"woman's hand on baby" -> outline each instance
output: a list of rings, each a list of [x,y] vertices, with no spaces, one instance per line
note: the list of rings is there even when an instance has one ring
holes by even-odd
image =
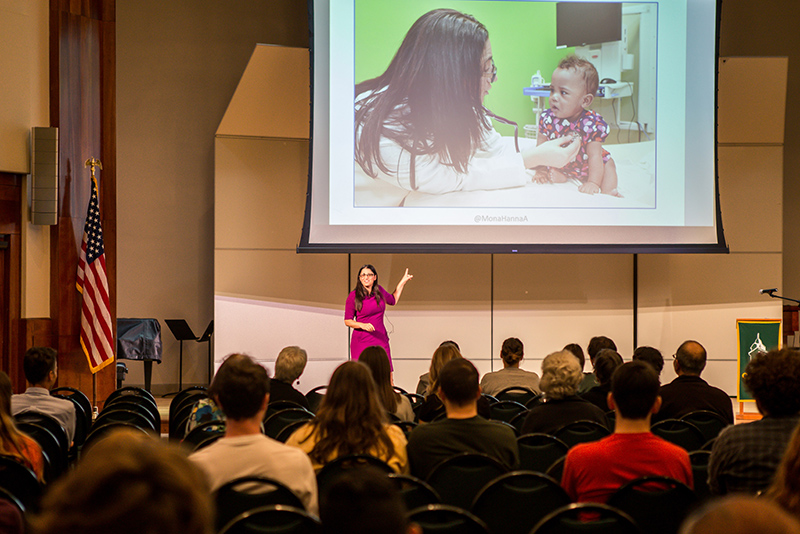
[[[539,145],[542,158],[548,159],[546,165],[556,168],[561,168],[576,158],[581,145],[580,139],[576,137],[564,137],[547,141]]]

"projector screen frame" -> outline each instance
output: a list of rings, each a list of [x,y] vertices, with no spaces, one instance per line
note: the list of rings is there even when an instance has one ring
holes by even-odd
[[[309,141],[308,182],[304,219],[300,242],[296,249],[298,253],[465,253],[492,254],[535,253],[571,254],[580,253],[600,254],[607,253],[730,253],[725,239],[722,221],[719,188],[717,126],[718,83],[719,39],[721,12],[721,0],[709,0],[715,4],[714,67],[713,149],[714,175],[713,199],[716,242],[698,243],[689,242],[669,243],[636,243],[628,242],[606,243],[504,243],[430,242],[426,243],[340,242],[330,243],[311,240],[312,212],[314,198],[312,194],[315,138],[314,134],[315,118],[314,112],[319,103],[315,101],[316,68],[330,70],[330,64],[320,66],[316,59],[316,36],[321,35],[327,40],[327,28],[323,31],[315,27],[315,0],[308,0],[311,83],[311,117]],[[591,228],[601,231],[618,229],[614,226],[606,227],[595,226]],[[368,228],[380,231],[380,227],[365,227],[364,232]],[[471,227],[465,227],[469,233]],[[487,228],[489,224],[480,227]]]

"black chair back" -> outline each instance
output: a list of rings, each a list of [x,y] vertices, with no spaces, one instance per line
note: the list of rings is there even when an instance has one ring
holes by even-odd
[[[216,521],[217,525],[216,531],[220,530],[240,514],[261,507],[272,505],[287,505],[304,511],[304,506],[300,498],[283,483],[267,477],[250,476],[238,478],[223,485],[213,494],[213,499],[216,505],[217,515]]]
[[[65,459],[70,447],[66,429],[62,426],[60,422],[53,417],[46,414],[35,412],[22,412],[14,416],[15,422],[24,422],[33,423],[49,430],[57,442],[59,448]]]
[[[524,405],[534,398],[538,396],[538,394],[526,388],[517,386],[512,386],[504,389],[495,395],[498,401],[514,401]]]
[[[592,442],[597,441],[609,435],[610,431],[603,425],[594,421],[584,420],[569,423],[561,427],[553,433],[554,436],[567,444],[570,448],[580,443]]]
[[[51,396],[67,400],[73,403],[75,410],[75,430],[73,438],[73,446],[78,447],[82,446],[91,427],[93,413],[90,406],[90,412],[85,412],[86,408],[76,395],[69,395],[58,393],[51,393]]]
[[[210,437],[215,436],[218,438],[224,435],[226,426],[225,421],[210,421],[197,426],[188,433],[181,443],[183,444],[191,450],[197,450],[198,445],[205,442]]]
[[[491,395],[483,393],[482,396],[489,404],[490,405],[491,405],[496,403],[500,401],[495,397]]]
[[[425,400],[424,396],[414,393],[406,393],[405,395],[409,400],[414,411],[416,417],[417,411],[422,404],[424,404]]]
[[[614,493],[609,500],[608,504],[621,510],[631,516],[644,532],[655,534],[677,534],[681,524],[697,500],[695,493],[687,485],[668,477],[642,477],[627,483]]]
[[[708,468],[710,455],[710,451],[703,450],[689,452],[689,456],[692,468],[694,488],[695,493],[700,500],[707,500],[712,496],[708,484]]]
[[[325,395],[325,391],[327,390],[327,385],[321,385],[323,386],[318,386],[312,389],[305,395],[308,402],[311,411],[316,412],[320,405]]]
[[[443,503],[462,508],[468,510],[479,491],[491,481],[507,472],[506,468],[495,459],[485,454],[471,453],[462,453],[446,459],[437,464],[431,471],[426,481],[439,493]]]
[[[105,401],[105,405],[117,398],[122,397],[137,397],[147,399],[152,402],[153,405],[156,405],[156,401],[154,397],[150,392],[143,388],[132,386],[128,386],[126,387],[118,388],[109,395]]]
[[[66,471],[68,464],[68,455],[61,447],[58,440],[49,429],[36,423],[30,422],[17,422],[16,426],[18,430],[26,434],[36,441],[42,449],[44,461],[44,477],[46,482],[51,482],[57,479],[60,475]]]
[[[489,534],[488,528],[483,521],[466,510],[453,506],[441,504],[433,504],[416,509],[409,512],[409,520],[419,524],[425,534]]]
[[[399,491],[407,510],[412,510],[432,504],[441,504],[441,499],[435,489],[424,481],[413,476],[394,473],[390,473],[388,476],[395,484]]]
[[[535,406],[543,403],[544,401],[544,396],[540,394],[535,396],[525,403],[526,408],[530,409]]]
[[[560,482],[562,479],[563,471],[566,458],[566,454],[560,458],[556,460],[549,466],[545,472],[546,475]]]
[[[168,431],[170,439],[179,440],[185,437],[186,431],[190,417],[196,403],[208,397],[203,394],[196,394],[185,398],[185,401],[170,419],[168,425]]]
[[[109,412],[117,410],[127,410],[139,413],[145,416],[151,424],[154,430],[160,431],[161,419],[157,409],[154,405],[150,405],[150,401],[146,399],[141,401],[129,400],[130,396],[120,396],[112,400],[110,404],[106,404],[100,414],[103,415]]]
[[[123,422],[135,425],[146,431],[156,434],[160,434],[159,430],[155,425],[150,416],[138,411],[129,410],[124,408],[114,409],[112,405],[111,409],[105,410],[96,419],[93,427],[97,426],[109,421],[114,422]]]
[[[91,403],[87,396],[81,391],[75,388],[64,386],[52,389],[50,393],[54,396],[63,396],[68,397],[75,402],[81,405],[83,409],[83,413],[88,417],[87,424],[87,430],[91,426],[93,414],[93,408]]]
[[[283,505],[269,505],[271,506],[260,507],[243,513],[236,517],[220,530],[218,534],[319,534],[321,530],[321,525],[318,519],[299,508]]]
[[[307,423],[307,420],[298,420],[289,423],[280,431],[275,439],[280,442],[285,443],[294,432]]]
[[[288,425],[297,421],[309,421],[315,417],[313,413],[303,408],[288,408],[274,413],[265,420],[263,424],[264,434],[271,438],[276,439],[282,430]]]
[[[501,476],[491,482],[480,491],[471,507],[471,512],[484,521],[492,534],[528,534],[537,523],[552,511],[571,503],[571,499],[557,481],[543,474],[524,471],[514,471]]]
[[[699,410],[688,413],[679,419],[693,424],[700,430],[703,435],[704,443],[717,437],[722,430],[729,425],[728,421],[718,413],[708,410]]]
[[[706,442],[701,431],[696,426],[689,422],[675,419],[665,419],[652,425],[651,430],[653,434],[681,447],[688,451],[700,450]]]
[[[191,405],[192,404],[201,398],[207,397],[207,388],[200,386],[194,386],[184,389],[175,396],[170,403],[169,410],[169,420],[171,425],[177,413],[187,402]]]
[[[303,406],[293,401],[287,400],[280,400],[269,403],[267,411],[264,418],[265,422],[268,417],[277,412],[286,409],[294,408],[295,409],[305,409]]]
[[[499,401],[496,403],[490,405],[492,419],[510,423],[514,417],[524,412],[527,412],[527,408],[522,404],[516,401],[512,401]]]
[[[324,495],[327,487],[343,473],[355,468],[370,466],[377,468],[387,474],[393,473],[392,469],[387,463],[380,459],[370,455],[344,455],[326,464],[317,474],[317,483],[319,495]]]
[[[106,438],[110,431],[118,429],[126,429],[153,436],[152,432],[144,429],[137,425],[128,422],[124,422],[108,420],[94,425],[85,442],[81,450],[81,456],[89,451],[93,445]]]
[[[33,471],[24,466],[15,458],[11,456],[0,455],[0,486],[16,498],[27,511],[33,511],[38,510],[38,505],[42,492],[42,487]]]
[[[519,466],[521,470],[533,471],[543,473],[555,462],[567,454],[569,447],[562,441],[550,435],[537,433],[520,436],[517,440],[520,462]]]
[[[631,517],[625,513],[608,505],[593,503],[574,503],[553,511],[536,525],[530,534],[642,534],[642,532]]]

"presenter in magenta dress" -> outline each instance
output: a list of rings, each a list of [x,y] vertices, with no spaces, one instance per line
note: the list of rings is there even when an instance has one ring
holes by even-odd
[[[347,297],[344,322],[346,326],[353,329],[351,341],[351,359],[357,360],[363,350],[368,347],[376,345],[385,348],[391,364],[391,355],[388,336],[384,323],[384,313],[387,305],[395,305],[402,293],[404,285],[414,276],[409,274],[407,268],[394,293],[389,293],[378,284],[377,270],[371,265],[367,264],[360,268],[355,288]]]

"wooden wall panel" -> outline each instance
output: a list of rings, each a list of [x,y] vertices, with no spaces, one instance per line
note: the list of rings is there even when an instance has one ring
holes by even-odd
[[[53,336],[59,355],[60,384],[79,388],[91,397],[93,388],[91,373],[79,342],[81,296],[75,286],[80,245],[91,186],[90,173],[83,163],[90,157],[99,158],[105,168],[98,172],[99,198],[111,302],[112,323],[116,322],[116,246],[115,45],[115,0],[51,0],[51,124],[59,128],[59,219],[51,234],[51,315],[53,323]],[[104,399],[115,387],[115,366],[109,366],[97,374],[97,399]]]
[[[13,390],[17,392],[24,388],[24,380],[19,363],[18,323],[21,313],[21,220],[22,176],[16,174],[0,173],[0,234],[4,235],[0,257],[0,369],[8,374],[11,380]]]

